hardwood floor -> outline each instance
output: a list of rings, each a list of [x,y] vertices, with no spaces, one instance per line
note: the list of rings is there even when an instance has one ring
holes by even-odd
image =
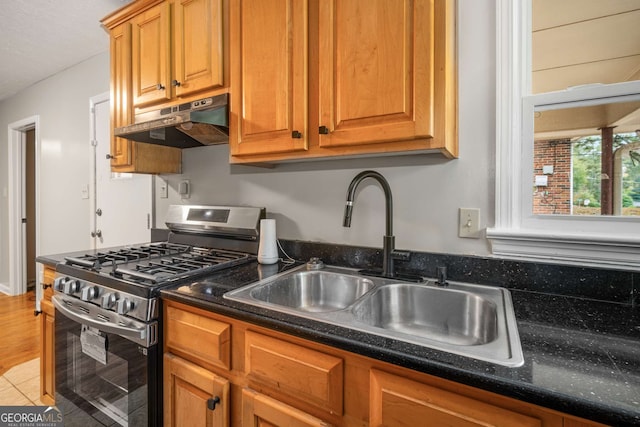
[[[4,374],[10,368],[39,356],[40,346],[40,319],[34,315],[35,303],[35,291],[30,291],[25,294],[17,296],[8,296],[0,293],[0,375]]]

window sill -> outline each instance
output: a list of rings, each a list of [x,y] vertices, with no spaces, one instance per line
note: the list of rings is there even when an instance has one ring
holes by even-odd
[[[594,234],[590,235],[561,233],[545,234],[534,231],[491,228],[487,230],[486,234],[491,243],[493,255],[499,258],[550,263],[636,271],[640,271],[640,238],[613,238],[609,236]]]

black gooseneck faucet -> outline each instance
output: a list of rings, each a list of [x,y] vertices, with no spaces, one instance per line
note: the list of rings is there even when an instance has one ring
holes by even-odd
[[[395,238],[392,230],[393,212],[392,191],[387,181],[380,173],[370,170],[362,172],[355,176],[348,187],[347,196],[343,222],[343,227],[350,227],[354,202],[355,192],[359,184],[366,178],[372,178],[378,181],[384,192],[385,198],[386,215],[385,224],[385,234],[383,238],[383,258],[382,277],[395,277],[394,264],[395,244]]]

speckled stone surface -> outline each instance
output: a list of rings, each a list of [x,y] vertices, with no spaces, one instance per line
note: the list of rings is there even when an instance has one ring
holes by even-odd
[[[219,272],[200,280],[175,286],[162,291],[163,297],[188,303],[242,320],[367,356],[570,414],[615,426],[640,425],[640,311],[636,303],[640,287],[640,273],[499,260],[488,258],[440,254],[413,253],[409,261],[396,262],[398,271],[434,277],[436,266],[447,266],[449,280],[505,287],[511,291],[525,362],[523,367],[510,368],[302,318],[255,307],[222,298],[224,293],[282,271],[286,265],[260,266],[254,263]],[[281,241],[286,253],[298,260],[306,260],[313,256],[320,257],[327,264],[358,268],[374,268],[381,265],[381,250],[311,242]],[[67,254],[38,257],[36,261],[54,266]]]
[[[230,271],[221,272],[198,282],[179,285],[162,291],[162,296],[307,339],[528,402],[555,410],[615,426],[640,425],[640,312],[630,303],[579,298],[575,294],[581,279],[573,277],[573,285],[560,289],[568,295],[543,293],[537,288],[548,279],[537,279],[542,266],[508,266],[522,272],[532,267],[537,273],[525,275],[528,287],[515,283],[511,291],[525,362],[523,367],[509,368],[411,344],[231,301],[223,298],[224,293],[281,271],[286,266],[263,266],[249,264]],[[331,245],[321,245],[315,255],[334,265],[357,267],[376,266],[375,261],[368,262],[369,249],[358,249],[349,256],[349,249],[340,246],[332,255]],[[587,269],[568,268],[568,271],[597,282],[585,285],[588,296],[603,295],[592,290],[601,286],[602,279],[613,283],[614,277],[634,274],[602,271],[592,276]],[[486,261],[481,259],[466,263],[474,272],[481,269],[481,264]],[[475,282],[461,266],[464,276],[449,277],[453,280]],[[483,277],[503,276],[508,275],[495,270],[485,273]],[[561,276],[551,273],[560,279],[569,273],[563,270]],[[615,292],[613,300],[620,298],[622,293]],[[418,268],[405,271],[422,272]],[[300,259],[309,259],[306,253]],[[550,266],[552,271],[561,267]],[[632,287],[633,283],[623,285]]]

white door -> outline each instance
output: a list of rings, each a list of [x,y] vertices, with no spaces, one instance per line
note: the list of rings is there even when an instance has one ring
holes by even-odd
[[[92,110],[92,136],[95,156],[92,162],[95,173],[94,194],[91,210],[92,226],[89,237],[94,248],[98,249],[131,244],[145,243],[150,241],[150,233],[152,198],[152,175],[136,174],[122,174],[112,173],[110,169],[110,161],[106,158],[110,150],[110,111],[108,94],[91,98]]]

